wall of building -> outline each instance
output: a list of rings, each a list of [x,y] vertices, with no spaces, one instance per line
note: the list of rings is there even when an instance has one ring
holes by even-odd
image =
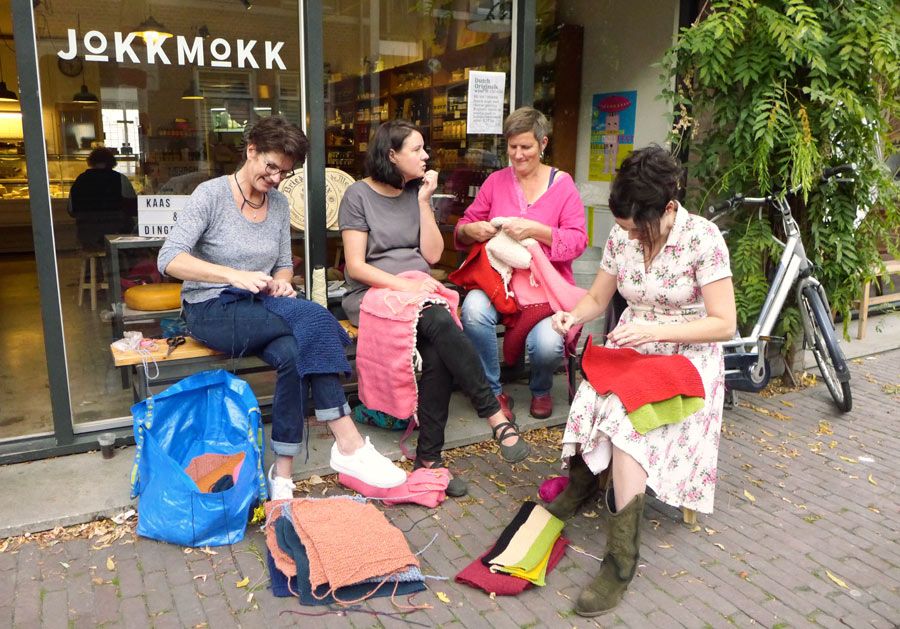
[[[613,221],[606,208],[610,182],[588,181],[592,100],[595,93],[637,90],[637,117],[635,127],[635,147],[665,142],[669,126],[669,105],[657,99],[662,89],[659,67],[655,66],[672,43],[677,31],[679,0],[558,0],[557,21],[584,25],[584,40],[579,130],[575,178],[586,206],[602,209],[594,215],[594,244],[604,239]]]

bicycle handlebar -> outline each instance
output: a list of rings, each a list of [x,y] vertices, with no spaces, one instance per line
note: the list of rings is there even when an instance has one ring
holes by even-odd
[[[713,214],[728,210],[743,204],[756,205],[761,205],[769,203],[773,201],[773,196],[759,197],[745,197],[741,192],[732,197],[713,205],[709,206],[708,213]],[[826,168],[822,172],[822,183],[839,175],[846,173],[855,173],[858,166],[854,163],[848,163]],[[788,194],[796,194],[800,189],[799,185],[798,187],[789,191]]]

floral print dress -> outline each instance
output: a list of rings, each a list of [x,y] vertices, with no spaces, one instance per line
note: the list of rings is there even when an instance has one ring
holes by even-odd
[[[661,501],[676,507],[684,506],[704,513],[712,513],[717,470],[717,460],[724,396],[724,371],[722,346],[718,343],[683,344],[671,343],[649,343],[634,348],[644,354],[682,354],[692,362],[702,378],[706,394],[704,408],[678,423],[662,426],[642,435],[634,430],[623,405],[615,394],[599,395],[587,381],[582,382],[573,400],[563,439],[563,457],[566,461],[578,451],[595,474],[609,465],[612,444],[631,455],[648,473],[648,483]],[[731,276],[727,246],[717,227],[706,219],[689,213],[679,204],[674,224],[661,251],[645,271],[642,244],[629,238],[626,231],[615,225],[606,244],[600,270],[616,276],[618,290],[629,303],[619,322],[658,324],[687,322],[707,316],[701,294],[701,286]],[[606,347],[617,347],[609,341]]]

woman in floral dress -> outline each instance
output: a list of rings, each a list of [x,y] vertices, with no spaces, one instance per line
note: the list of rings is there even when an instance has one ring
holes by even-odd
[[[609,236],[599,271],[590,291],[571,312],[560,312],[553,316],[554,329],[561,334],[602,314],[617,288],[629,304],[615,329],[607,336],[607,348],[632,348],[643,354],[685,355],[697,369],[705,387],[704,408],[677,423],[661,426],[642,434],[636,431],[616,394],[599,395],[587,380],[582,383],[573,401],[563,439],[563,457],[570,465],[570,481],[565,491],[549,506],[552,513],[567,518],[596,493],[599,473],[610,467],[615,492],[607,492],[606,503],[610,511],[607,551],[599,576],[581,593],[576,606],[577,613],[594,617],[616,606],[634,574],[638,562],[639,532],[646,487],[651,487],[659,499],[675,507],[683,506],[706,513],[712,512],[724,394],[722,341],[732,339],[737,321],[727,247],[715,224],[690,213],[675,200],[682,166],[662,147],[653,146],[633,152],[623,163],[611,187],[609,204],[617,224]]]

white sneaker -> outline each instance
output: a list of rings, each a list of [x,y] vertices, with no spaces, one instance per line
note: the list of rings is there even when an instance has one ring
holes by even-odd
[[[398,467],[387,458],[379,453],[366,436],[364,445],[351,455],[345,455],[340,452],[336,443],[332,445],[330,463],[331,468],[340,473],[344,473],[354,477],[369,485],[379,488],[390,488],[398,486],[404,483],[407,477],[406,472]]]
[[[293,499],[294,484],[293,479],[274,475],[274,463],[268,472],[269,490],[269,496],[270,500],[274,500]]]

